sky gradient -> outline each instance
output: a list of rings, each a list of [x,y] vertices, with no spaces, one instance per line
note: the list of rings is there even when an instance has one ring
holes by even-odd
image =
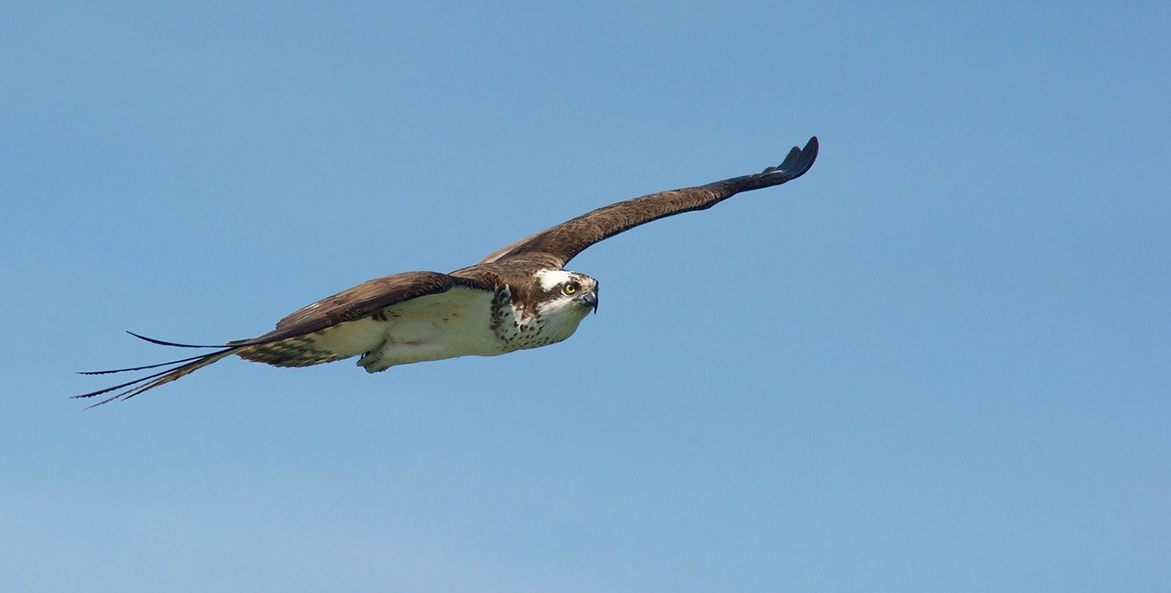
[[[381,3],[5,3],[0,11],[0,279],[0,315],[10,340],[0,360],[0,574],[6,591],[500,591],[1139,592],[1171,589],[1171,240],[1170,9],[1166,3],[596,3],[569,11],[542,3],[430,3],[424,8]],[[802,179],[639,228],[588,249],[568,266],[600,280],[600,307],[565,344],[505,356],[422,363],[368,376],[349,361],[290,371],[230,359],[137,399],[88,411],[68,397],[106,384],[74,372],[164,361],[177,353],[133,340],[123,330],[198,344],[259,335],[296,308],[370,278],[407,270],[452,271],[524,236],[618,199],[760,171],[816,133],[820,159]]]

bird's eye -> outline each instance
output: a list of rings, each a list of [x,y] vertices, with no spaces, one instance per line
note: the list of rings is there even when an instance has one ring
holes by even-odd
[[[563,291],[566,295],[572,295],[576,293],[579,289],[579,285],[575,282],[570,282],[564,286]]]

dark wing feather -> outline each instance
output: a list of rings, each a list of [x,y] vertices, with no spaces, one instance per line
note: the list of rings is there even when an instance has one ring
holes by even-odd
[[[457,285],[486,290],[494,290],[494,278],[484,274],[462,274],[458,277],[434,272],[407,272],[371,280],[307,306],[282,319],[273,331],[251,339],[232,341],[218,346],[197,346],[164,341],[133,334],[137,337],[157,344],[187,348],[196,347],[219,348],[214,353],[162,363],[107,371],[91,371],[84,374],[102,374],[170,367],[142,378],[73,397],[88,398],[113,392],[113,394],[93,405],[100,405],[119,398],[126,399],[182,377],[232,354],[244,354],[247,349],[299,337],[372,314],[386,307],[428,295],[443,293]]]
[[[274,330],[255,338],[228,342],[227,346],[245,346],[261,344],[312,333],[335,325],[367,316],[389,306],[424,296],[446,292],[456,285],[493,291],[494,287],[487,279],[466,276],[457,278],[450,275],[436,272],[406,272],[375,279],[363,283],[309,305],[281,319]]]
[[[724,180],[697,187],[666,191],[617,203],[593,211],[516,242],[493,253],[483,260],[482,264],[518,258],[528,260],[543,260],[558,267],[563,266],[580,252],[595,243],[645,223],[684,212],[706,209],[738,193],[778,185],[800,176],[812,166],[818,151],[817,137],[812,137],[803,149],[793,148],[779,166],[767,168],[761,173]]]

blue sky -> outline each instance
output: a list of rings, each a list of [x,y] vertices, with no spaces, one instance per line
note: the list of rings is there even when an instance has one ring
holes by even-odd
[[[0,571],[9,591],[58,591],[1164,591],[1171,587],[1171,349],[1169,207],[1171,11],[1165,3],[597,3],[572,10],[540,3],[349,4],[8,2],[0,10],[0,249],[0,314],[9,339],[0,362]],[[89,411],[66,397],[104,384],[72,372],[155,362],[175,354],[125,336],[123,329],[197,344],[257,335],[297,307],[372,277],[413,269],[453,270],[523,236],[618,199],[759,171],[816,133],[823,149],[811,173],[793,183],[640,228],[590,248],[569,265],[601,280],[601,306],[565,344],[517,354],[412,365],[369,376],[348,362],[290,371],[230,360],[129,402]]]

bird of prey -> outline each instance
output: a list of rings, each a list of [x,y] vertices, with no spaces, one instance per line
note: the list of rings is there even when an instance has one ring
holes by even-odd
[[[781,164],[764,171],[689,188],[661,192],[605,206],[503,247],[477,264],[446,273],[423,271],[400,273],[374,279],[304,307],[280,320],[272,331],[256,337],[212,345],[181,344],[130,334],[149,342],[172,347],[212,349],[197,356],[152,365],[82,373],[94,375],[163,368],[144,377],[73,397],[88,398],[112,393],[93,406],[132,397],[175,380],[231,355],[280,367],[302,367],[359,356],[357,364],[372,374],[393,366],[470,355],[491,356],[558,343],[571,336],[585,316],[598,306],[598,282],[590,276],[562,269],[575,256],[593,244],[640,225],[679,213],[707,209],[737,193],[775,186],[802,175],[813,165],[819,147],[815,136],[801,149],[793,147]]]

